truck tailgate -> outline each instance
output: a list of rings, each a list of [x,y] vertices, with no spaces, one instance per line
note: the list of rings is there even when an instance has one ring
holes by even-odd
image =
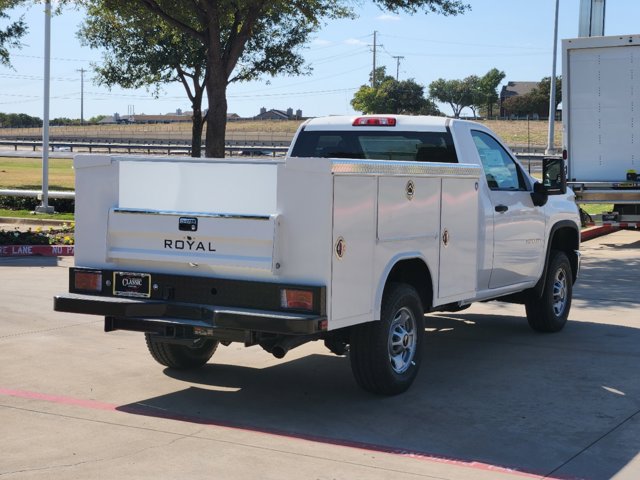
[[[275,248],[277,244],[277,237],[279,218],[277,214],[267,215],[190,214],[183,212],[168,212],[114,208],[109,211],[107,254],[110,261],[143,261],[184,263],[214,267],[232,266],[238,268],[249,268],[272,272],[276,270]]]

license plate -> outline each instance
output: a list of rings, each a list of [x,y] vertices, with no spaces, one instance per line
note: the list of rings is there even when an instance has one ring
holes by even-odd
[[[151,275],[139,273],[114,272],[113,277],[113,294],[116,296],[149,298],[151,293]]]

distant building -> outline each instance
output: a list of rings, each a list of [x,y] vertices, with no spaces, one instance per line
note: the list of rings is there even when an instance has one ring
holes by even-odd
[[[103,125],[110,124],[159,124],[182,123],[189,123],[192,121],[193,111],[182,111],[181,109],[177,109],[175,113],[170,113],[162,115],[147,115],[143,114],[121,115],[116,113],[110,116],[106,116],[98,123]],[[232,121],[242,119],[237,113],[227,113],[227,120]],[[206,116],[207,110],[203,110],[203,116]]]
[[[505,100],[512,97],[516,96],[525,95],[531,92],[535,88],[537,87],[539,82],[521,81],[510,81],[505,85],[503,86],[500,95],[499,99],[500,113],[500,117],[504,117],[508,115],[503,105]]]
[[[288,108],[287,110],[280,110],[274,109],[268,110],[264,107],[262,107],[259,114],[254,117],[255,120],[298,120],[302,118],[302,109],[295,110],[295,115],[292,108]]]
[[[158,124],[181,123],[192,122],[192,112],[188,112],[188,114],[184,114],[179,110],[180,113],[174,113],[162,115],[147,115],[143,114],[123,115],[116,113],[111,116],[107,116],[98,123],[102,124]]]

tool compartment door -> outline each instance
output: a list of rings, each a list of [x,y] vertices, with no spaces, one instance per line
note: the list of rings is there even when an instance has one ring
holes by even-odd
[[[456,178],[442,178],[440,250],[440,259],[438,289],[438,297],[441,301],[448,299],[454,301],[475,296],[477,282],[478,194],[478,179]]]
[[[334,176],[333,240],[331,296],[332,310],[332,329],[354,323],[357,317],[364,316],[371,317],[373,288],[373,266],[375,239],[375,210],[377,191],[377,182],[374,176]]]

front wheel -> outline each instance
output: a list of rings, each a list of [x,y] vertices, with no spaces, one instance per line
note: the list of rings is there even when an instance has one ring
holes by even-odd
[[[200,339],[194,342],[193,345],[187,345],[168,343],[156,338],[156,336],[145,332],[145,338],[148,349],[154,359],[159,363],[168,367],[178,369],[191,369],[201,367],[207,363],[214,353],[218,346],[219,341],[210,339]]]
[[[412,286],[401,284],[391,284],[384,296],[380,321],[372,322],[354,327],[351,336],[349,353],[352,371],[357,382],[364,390],[383,395],[395,395],[406,391],[413,382],[418,372],[422,356],[422,347],[424,332],[424,313],[419,295]]]
[[[542,297],[531,295],[525,300],[525,305],[528,322],[532,329],[541,332],[558,332],[565,326],[571,306],[573,279],[570,263],[565,253],[558,250],[551,250]]]

